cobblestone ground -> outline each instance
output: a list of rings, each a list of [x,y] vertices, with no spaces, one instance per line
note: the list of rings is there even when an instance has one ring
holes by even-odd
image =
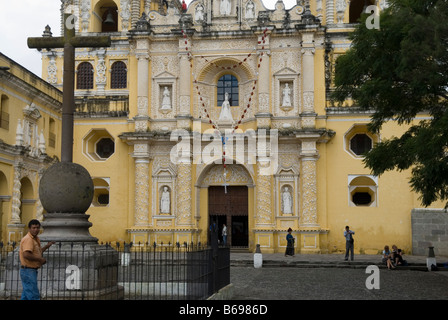
[[[372,274],[363,269],[339,268],[279,268],[275,267],[269,268],[231,267],[231,282],[234,286],[234,300],[343,300],[347,299],[352,300],[448,300],[448,271],[432,272],[409,270],[391,270],[379,269],[380,289],[366,289],[366,280]]]

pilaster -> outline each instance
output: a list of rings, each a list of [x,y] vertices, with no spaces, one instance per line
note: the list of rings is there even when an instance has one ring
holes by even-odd
[[[188,53],[184,48],[192,46],[189,42],[192,40],[186,38],[180,38],[179,41],[179,53],[178,51],[179,62],[179,111],[177,119],[177,128],[191,128],[191,105],[191,76],[190,57]]]
[[[135,185],[134,208],[134,226],[147,226],[149,223],[149,197],[150,193],[149,178],[149,147],[147,143],[134,144],[134,151],[133,156],[135,160]]]
[[[194,222],[194,218],[192,212],[192,165],[190,159],[190,154],[182,157],[179,157],[179,161],[177,169],[178,173],[177,180],[177,205],[178,207],[176,220],[176,226],[192,226]]]
[[[21,202],[21,184],[20,180],[21,176],[21,166],[19,165],[15,165],[14,168],[14,179],[13,184],[12,199],[10,225],[17,224],[21,224],[20,212]]]
[[[303,106],[301,115],[302,123],[302,128],[314,128],[316,115],[314,105],[315,100],[314,95],[314,82],[315,78],[314,71],[314,58],[315,51],[314,36],[314,32],[308,32],[304,31],[302,35],[302,56],[303,76],[302,80],[303,86]]]
[[[259,67],[258,65],[258,109],[256,117],[258,127],[270,127],[271,123],[270,96],[270,54],[271,56],[270,47],[270,32],[269,32],[258,35],[258,45],[257,50]]]
[[[255,228],[266,227],[272,227],[273,221],[272,205],[271,200],[271,195],[272,175],[268,174],[267,173],[271,164],[268,157],[264,157],[259,159],[257,167],[256,195],[256,204],[257,206],[255,210]]]
[[[144,132],[148,130],[149,110],[148,104],[149,98],[149,63],[150,59],[149,52],[149,39],[146,37],[136,38],[136,49],[137,67],[138,71],[137,76],[137,116],[133,119],[135,119],[135,132]]]

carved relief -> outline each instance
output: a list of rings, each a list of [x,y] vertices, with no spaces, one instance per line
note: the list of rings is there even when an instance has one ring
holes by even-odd
[[[180,163],[178,166],[178,171],[177,184],[178,196],[177,203],[178,209],[176,219],[176,225],[186,225],[191,224],[191,199],[192,195],[191,182],[191,176],[192,174],[191,165],[189,164]]]
[[[105,58],[105,51],[99,51],[98,54],[98,60],[96,68],[96,76],[95,78],[98,91],[103,91],[105,87],[107,81],[106,72],[107,67],[106,66],[104,58]]]
[[[317,225],[317,196],[316,163],[316,159],[310,160],[302,160],[302,185],[303,195],[302,202],[303,204],[301,225]]]
[[[337,22],[338,24],[342,24],[344,19],[344,16],[347,4],[347,0],[337,0],[336,4],[337,16]]]
[[[149,196],[149,188],[150,190],[148,173],[149,171],[149,161],[147,160],[137,158],[135,162],[135,205],[134,222],[136,226],[147,225],[148,223]]]
[[[258,162],[257,187],[257,207],[255,217],[256,224],[268,224],[272,223],[271,204],[271,192],[272,190],[271,185],[272,185],[271,181],[272,175],[267,175],[261,174],[262,168],[266,168],[269,167],[269,162],[268,161],[264,162]]]
[[[240,165],[229,165],[225,167],[227,168],[226,182],[232,185],[246,185],[252,183],[252,179],[245,168]],[[208,185],[220,185],[224,184],[223,167],[220,165],[216,165],[211,168],[207,174],[206,178],[203,180],[203,184]]]
[[[314,112],[314,92],[310,91],[303,93],[303,111],[306,112]]]
[[[50,58],[49,64],[47,68],[48,78],[47,76],[47,81],[52,84],[57,84],[57,65],[55,59],[55,55],[51,55]]]
[[[190,96],[180,96],[180,114],[189,114],[190,112]]]
[[[258,111],[261,112],[269,112],[269,94],[267,93],[260,93],[259,96],[259,106]]]
[[[148,98],[143,96],[139,96],[137,99],[137,109],[138,115],[148,115]]]
[[[121,8],[120,12],[120,16],[122,20],[122,30],[125,31],[129,29],[131,14],[131,9],[130,0],[121,0],[120,4]]]
[[[20,224],[21,222],[20,216],[21,198],[21,184],[20,180],[21,176],[21,168],[15,165],[14,170],[14,180],[13,185],[12,198],[11,215],[12,215],[10,223],[13,224]]]
[[[81,32],[88,32],[89,27],[90,13],[90,0],[82,0],[80,5],[81,7],[80,18],[81,16]]]

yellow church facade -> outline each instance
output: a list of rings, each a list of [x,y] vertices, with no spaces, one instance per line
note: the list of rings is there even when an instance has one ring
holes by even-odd
[[[184,12],[181,1],[109,0],[75,0],[62,2],[60,14],[73,14],[70,23],[79,35],[108,34],[113,40],[110,48],[76,49],[74,160],[89,170],[95,185],[94,199],[88,212],[91,234],[103,241],[131,241],[136,245],[159,243],[207,242],[211,225],[216,224],[221,235],[223,224],[227,226],[227,244],[234,248],[246,248],[252,253],[259,243],[262,253],[285,252],[287,230],[291,227],[297,253],[335,253],[345,251],[344,229],[347,224],[355,233],[355,253],[377,254],[386,245],[396,244],[409,253],[413,248],[411,211],[421,206],[417,196],[409,187],[409,172],[389,172],[380,177],[373,176],[363,165],[363,154],[380,140],[401,134],[405,130],[391,120],[377,136],[367,131],[370,114],[355,107],[334,107],[329,100],[335,58],[350,48],[348,37],[365,5],[364,1],[299,1],[290,9],[279,0],[273,9],[267,9],[261,0],[193,0]],[[43,50],[43,79],[62,91],[63,50]],[[14,224],[7,200],[3,203],[2,230]],[[33,183],[34,212],[38,212],[37,177]],[[5,175],[10,194],[13,172],[2,168]],[[56,117],[56,132],[60,132],[60,110]],[[388,5],[385,0],[375,4],[379,10]],[[24,224],[28,215],[22,213],[20,223]],[[51,36],[51,30],[46,29],[44,35]],[[52,152],[58,156],[57,146]]]

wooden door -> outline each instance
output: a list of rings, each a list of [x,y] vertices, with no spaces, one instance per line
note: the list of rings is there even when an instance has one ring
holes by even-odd
[[[220,186],[210,186],[208,189],[209,206],[208,204],[209,218],[209,224],[215,222],[219,227],[218,239],[222,242],[222,231],[223,223],[225,223],[227,227],[227,243],[232,246],[247,247],[248,245],[248,190],[247,186],[228,186],[226,194],[224,187]]]

